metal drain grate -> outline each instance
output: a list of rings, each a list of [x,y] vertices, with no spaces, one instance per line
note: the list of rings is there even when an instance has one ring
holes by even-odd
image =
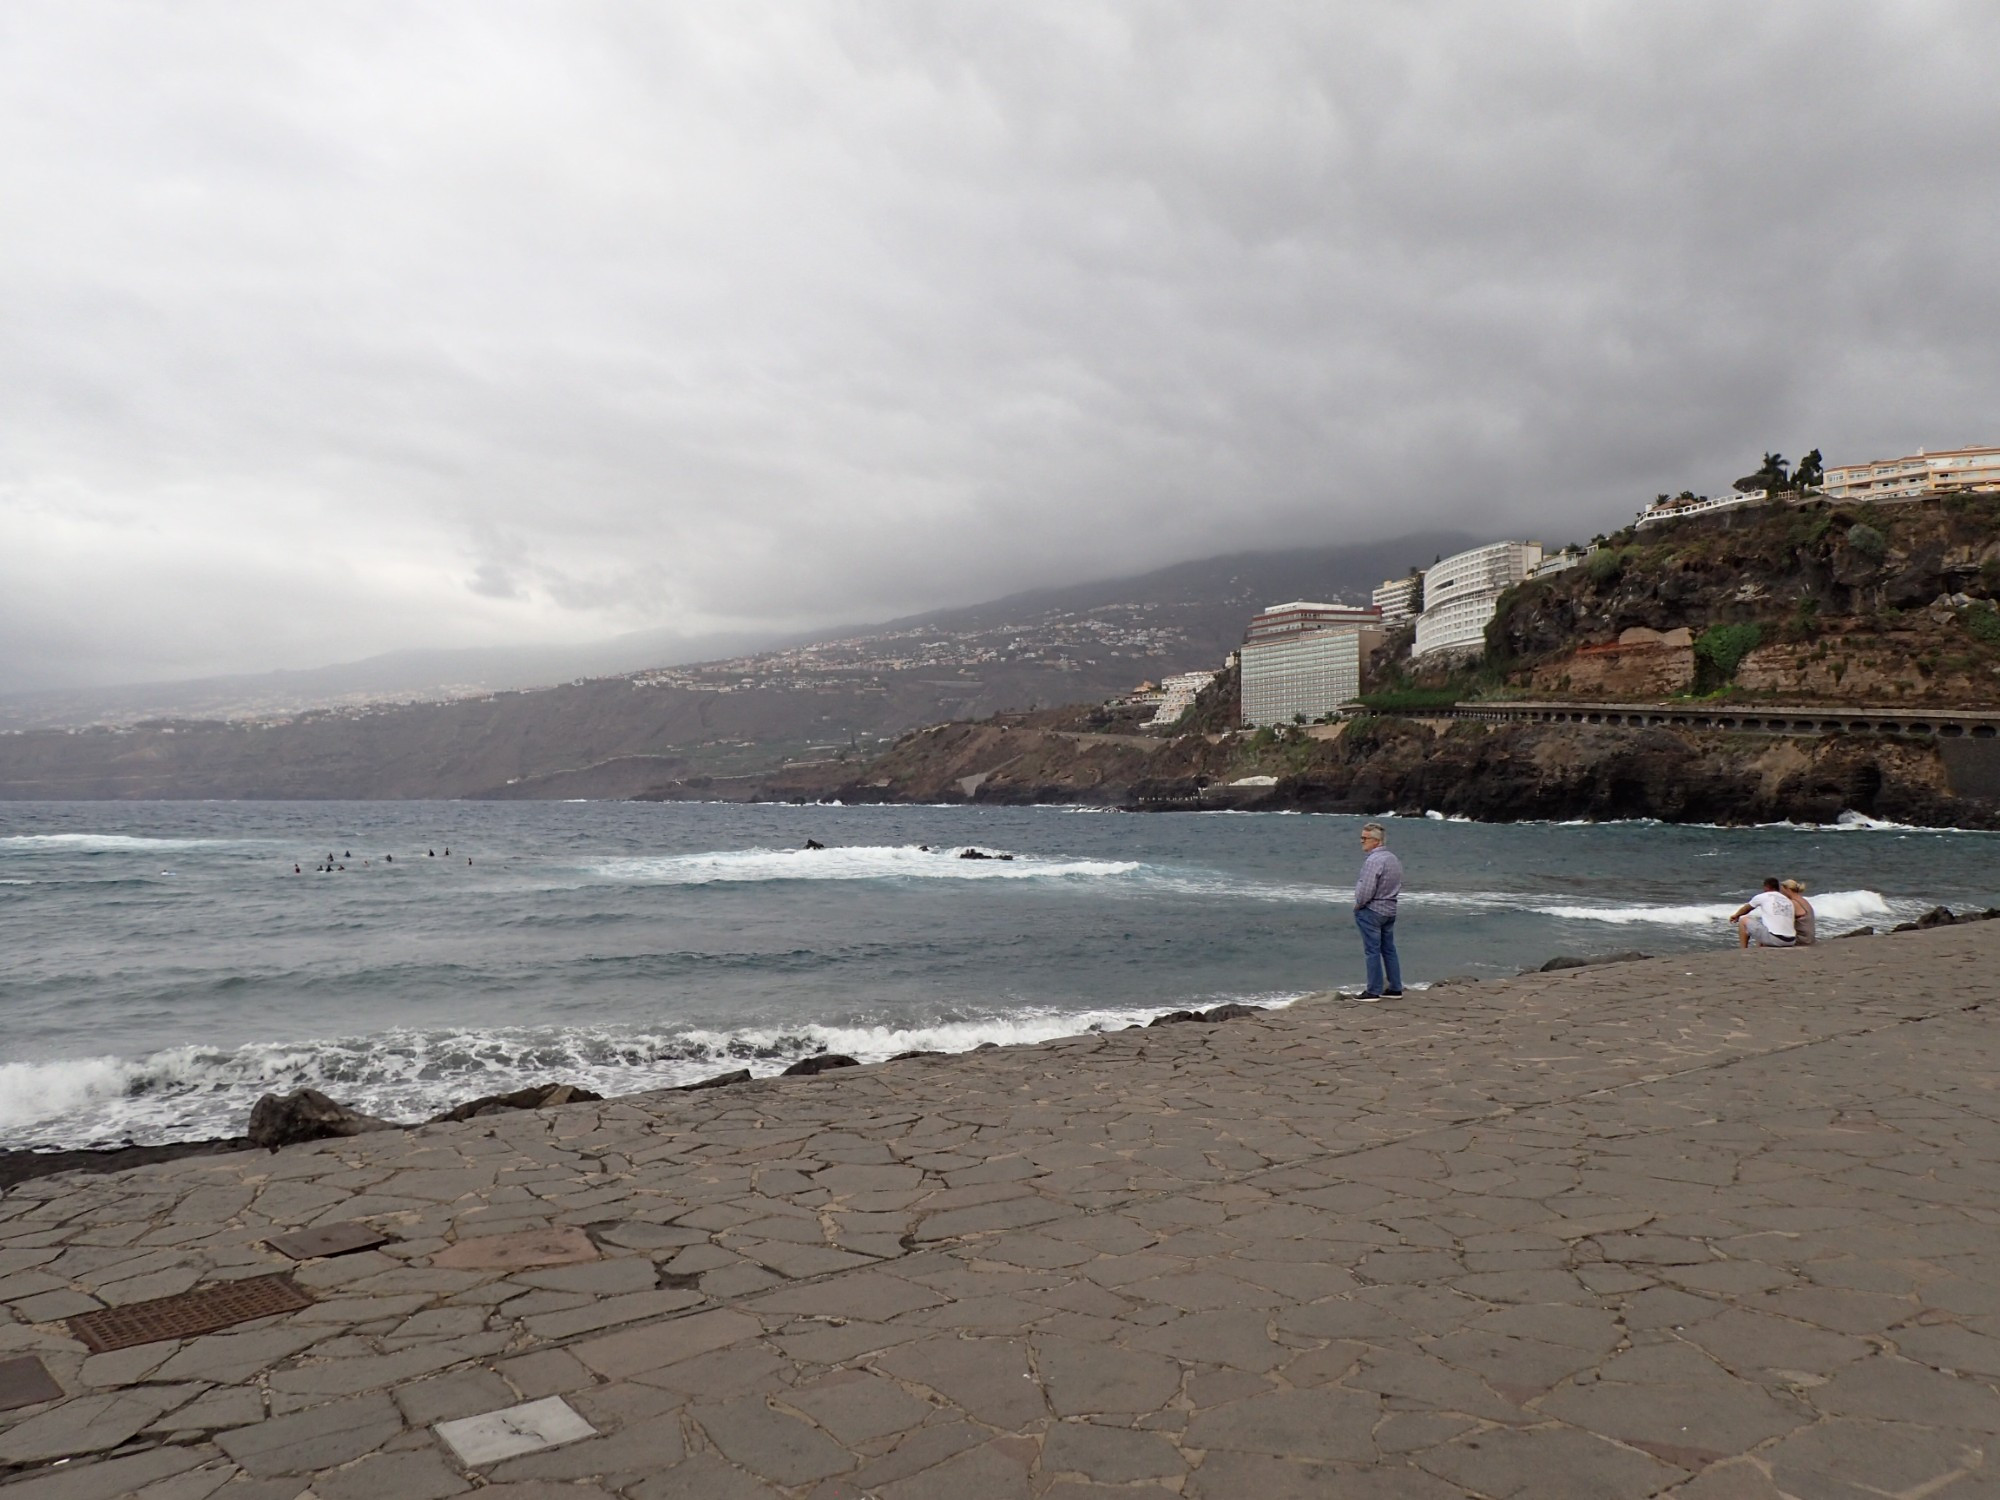
[[[210,1333],[242,1322],[308,1307],[314,1300],[286,1274],[273,1274],[204,1287],[186,1293],[77,1315],[66,1320],[71,1334],[99,1353],[152,1342]]]

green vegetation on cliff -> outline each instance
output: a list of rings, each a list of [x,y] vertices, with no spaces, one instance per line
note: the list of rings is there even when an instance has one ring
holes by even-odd
[[[1584,566],[1523,584],[1505,594],[1488,629],[1484,668],[1498,693],[1591,697],[1731,693],[1771,700],[1976,705],[2000,700],[2000,624],[1992,605],[2000,586],[2000,496],[1971,495],[1911,503],[1839,506],[1822,500],[1717,513],[1623,534],[1595,552]]]

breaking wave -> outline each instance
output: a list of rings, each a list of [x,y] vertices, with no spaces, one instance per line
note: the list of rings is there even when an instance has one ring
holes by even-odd
[[[607,878],[671,885],[701,885],[736,882],[827,880],[846,881],[914,879],[1086,879],[1129,875],[1144,868],[1136,861],[1044,858],[1019,854],[1000,859],[1006,851],[982,849],[991,859],[961,858],[960,846],[926,849],[915,846],[851,846],[820,849],[748,849],[665,856],[620,858],[591,866],[591,873]]]
[[[1708,926],[1724,921],[1742,904],[1742,900],[1712,903],[1647,905],[1573,904],[1549,905],[1530,904],[1525,908],[1536,913],[1565,920],[1602,922],[1616,925],[1649,924],[1667,926]],[[1850,890],[1808,895],[1823,931],[1862,925],[1884,919],[1900,920],[1927,910],[1929,903],[1921,901],[1892,903],[1872,890]]]
[[[66,833],[62,834],[28,834],[0,836],[0,847],[24,852],[39,849],[85,852],[150,851],[228,846],[246,842],[242,840],[199,838],[165,838],[107,834]]]
[[[232,1136],[241,1132],[251,1106],[261,1094],[311,1087],[388,1119],[421,1120],[471,1098],[551,1081],[581,1084],[609,1097],[676,1086],[738,1068],[769,1076],[802,1057],[832,1051],[873,1063],[907,1051],[966,1052],[987,1044],[1013,1046],[1147,1022],[1172,1003],[1209,1005],[1237,999],[1277,1008],[1296,995],[1253,995],[1160,1002],[1143,1008],[1049,1009],[927,1022],[645,1032],[576,1028],[396,1030],[379,1035],[288,1044],[258,1043],[227,1049],[178,1046],[135,1059],[103,1057],[0,1064],[0,1146],[72,1147]]]

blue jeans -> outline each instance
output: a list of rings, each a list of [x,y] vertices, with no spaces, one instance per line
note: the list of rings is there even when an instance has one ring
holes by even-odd
[[[1366,993],[1375,994],[1401,991],[1403,987],[1398,953],[1394,941],[1395,917],[1384,918],[1372,910],[1362,908],[1355,910],[1355,920],[1361,934],[1366,961],[1367,978]]]

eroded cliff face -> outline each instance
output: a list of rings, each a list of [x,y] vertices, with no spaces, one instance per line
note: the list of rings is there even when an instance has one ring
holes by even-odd
[[[1921,825],[2000,828],[2000,805],[1957,791],[1935,747],[1854,737],[1798,738],[1682,730],[1531,724],[1503,725],[1381,717],[1332,726],[1250,734],[1184,736],[1170,740],[1079,734],[1001,724],[947,724],[913,734],[863,769],[800,767],[776,777],[654,792],[657,797],[834,798],[849,802],[1077,803],[1142,810],[1233,808],[1417,814],[1432,811],[1484,820],[1657,818],[1685,822],[1830,822],[1846,811]]]
[[[1524,585],[1506,596],[1488,634],[1488,663],[1517,691],[1589,699],[1650,699],[1730,681],[1739,693],[1778,700],[1972,706],[2000,701],[2000,495],[1898,505],[1774,507],[1675,523],[1615,542],[1575,569]],[[1729,671],[1705,680],[1697,643],[1712,626],[1756,626],[1758,643]]]

